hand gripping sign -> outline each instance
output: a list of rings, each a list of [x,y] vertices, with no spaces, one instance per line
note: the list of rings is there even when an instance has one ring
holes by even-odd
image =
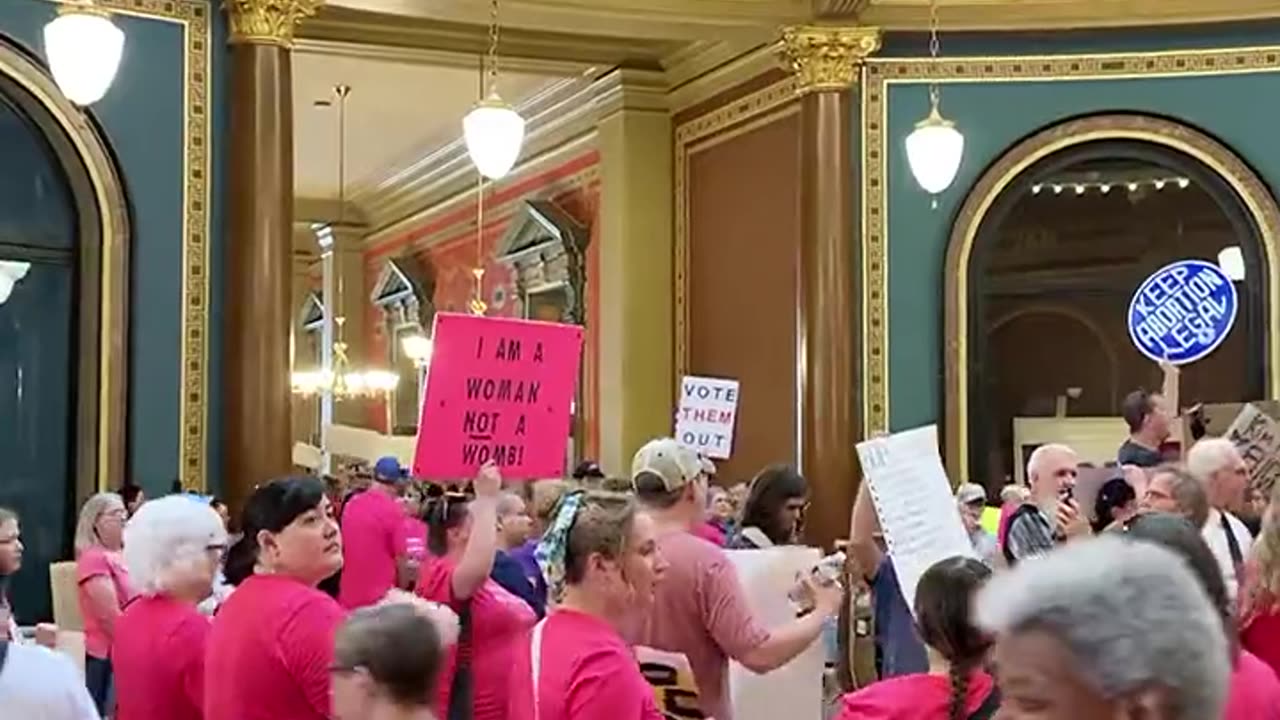
[[[1238,296],[1232,280],[1214,263],[1202,260],[1181,260],[1159,269],[1142,283],[1134,294],[1128,309],[1127,323],[1131,340],[1140,352],[1156,362],[1166,361],[1175,365],[1192,363],[1208,355],[1220,345],[1230,333],[1238,311]]]

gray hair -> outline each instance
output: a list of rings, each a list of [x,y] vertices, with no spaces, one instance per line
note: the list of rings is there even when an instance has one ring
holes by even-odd
[[[1184,559],[1152,543],[1130,543],[1112,535],[1070,544],[1050,554],[1019,564],[1013,571],[994,577],[978,596],[976,614],[979,625],[1000,635],[1030,629],[1045,630],[1061,640],[1075,659],[1075,671],[1110,700],[1156,686],[1166,692],[1173,713],[1170,720],[1202,720],[1220,717],[1227,695],[1230,661],[1221,619]]]
[[[1164,476],[1170,477],[1170,492],[1180,514],[1187,518],[1198,530],[1204,527],[1209,515],[1209,500],[1204,486],[1185,468],[1176,464],[1165,464],[1152,469],[1150,480]]]
[[[1235,446],[1228,438],[1207,438],[1199,441],[1193,445],[1187,453],[1186,464],[1188,471],[1198,480],[1202,483],[1207,483],[1211,476],[1233,462],[1239,457],[1239,453]]]
[[[74,535],[74,549],[77,557],[84,551],[101,544],[96,531],[96,522],[105,513],[118,508],[122,510],[126,507],[120,494],[109,492],[101,492],[92,496],[85,502],[80,511]]]
[[[1051,443],[1036,447],[1031,454],[1027,461],[1025,482],[1029,485],[1033,482],[1033,478],[1038,474],[1039,467],[1043,464],[1045,457],[1051,453],[1061,452],[1076,455],[1075,451],[1065,444]]]
[[[515,513],[526,506],[524,499],[518,494],[508,491],[504,491],[499,496],[497,506],[497,515],[501,518]]]
[[[1015,484],[1007,484],[1002,489],[1000,495],[1001,503],[1022,502],[1028,499],[1028,490],[1023,486]]]
[[[124,542],[123,559],[132,583],[144,594],[157,594],[166,590],[166,581],[174,571],[181,571],[205,554],[212,547],[225,546],[227,539],[226,532],[219,516],[207,503],[197,498],[184,495],[170,495],[143,504],[129,521],[124,530]]]

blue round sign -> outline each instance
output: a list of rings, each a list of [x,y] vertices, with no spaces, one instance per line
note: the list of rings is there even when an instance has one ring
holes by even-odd
[[[1231,280],[1217,264],[1202,260],[1181,260],[1159,269],[1140,285],[1134,294],[1128,309],[1127,324],[1132,343],[1147,357],[1157,362],[1166,360],[1175,365],[1191,363],[1208,355],[1219,346],[1231,331],[1238,309],[1237,291]]]

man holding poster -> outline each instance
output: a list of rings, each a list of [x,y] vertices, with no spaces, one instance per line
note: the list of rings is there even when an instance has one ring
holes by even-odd
[[[433,356],[425,393],[413,465],[414,476],[432,479],[471,478],[484,463],[493,461],[506,479],[531,479],[560,476],[564,473],[567,443],[581,355],[582,327],[568,325],[457,314],[440,313],[435,316]]]
[[[681,655],[686,658],[696,683],[698,714],[684,714],[677,717],[710,717],[716,720],[733,720],[728,684],[728,662],[731,658],[755,673],[767,673],[788,663],[818,639],[827,618],[837,613],[844,597],[840,585],[820,586],[804,581],[814,600],[815,610],[769,631],[755,618],[733,566],[723,550],[692,534],[695,527],[705,519],[707,482],[697,453],[672,438],[653,440],[635,454],[632,469],[632,483],[640,504],[655,521],[659,551],[669,564],[636,644],[642,663],[647,651]],[[672,708],[660,700],[660,709],[669,712]]]

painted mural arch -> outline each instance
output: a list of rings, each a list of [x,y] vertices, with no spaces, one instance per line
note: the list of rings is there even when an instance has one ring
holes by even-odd
[[[977,325],[971,305],[974,253],[985,223],[1006,191],[1024,179],[1027,171],[1049,159],[1091,145],[1110,142],[1141,144],[1159,149],[1169,157],[1180,157],[1207,173],[1238,202],[1256,246],[1245,250],[1263,267],[1260,304],[1263,309],[1260,328],[1262,392],[1271,397],[1280,387],[1280,335],[1266,327],[1266,319],[1280,316],[1280,208],[1265,183],[1243,159],[1223,143],[1200,130],[1168,118],[1140,114],[1118,113],[1076,118],[1042,129],[1011,146],[981,174],[963,202],[949,235],[944,268],[944,423],[946,460],[949,471],[958,478],[970,471],[971,437],[968,420],[971,407],[970,339]]]

